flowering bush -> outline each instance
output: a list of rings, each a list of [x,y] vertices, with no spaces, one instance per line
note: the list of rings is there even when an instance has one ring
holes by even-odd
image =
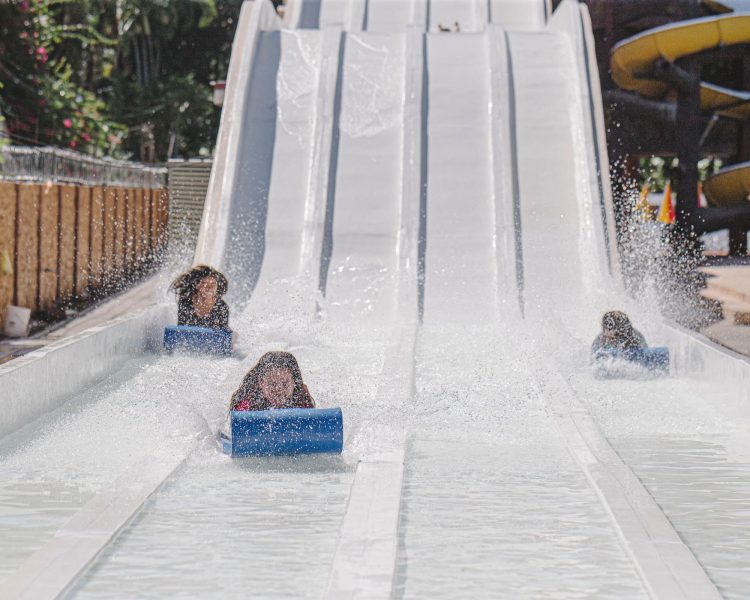
[[[106,116],[106,105],[96,94],[79,83],[76,71],[85,65],[75,64],[66,50],[67,46],[107,46],[110,42],[89,28],[74,24],[67,24],[61,19],[64,3],[59,0],[25,0],[20,2],[0,5],[0,80],[5,81],[3,106],[7,119],[6,125],[10,136],[20,143],[33,144],[49,144],[72,148],[96,155],[117,154],[121,135],[123,127]]]
[[[15,0],[0,2],[0,81],[7,85],[0,92],[0,107],[6,114],[9,134],[20,144],[52,144],[98,155],[103,154],[154,162],[178,155],[203,155],[211,152],[218,127],[219,114],[211,102],[210,80],[225,78],[231,44],[242,0]]]

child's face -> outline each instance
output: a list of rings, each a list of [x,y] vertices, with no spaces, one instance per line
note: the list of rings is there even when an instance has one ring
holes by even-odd
[[[211,299],[216,297],[218,289],[218,285],[215,277],[211,276],[206,276],[200,281],[196,287],[197,292],[202,298],[207,299]]]
[[[264,397],[274,406],[282,406],[285,402],[291,398],[294,390],[294,381],[291,373],[287,369],[281,368],[272,368],[265,372],[261,377],[259,381],[259,386]]]

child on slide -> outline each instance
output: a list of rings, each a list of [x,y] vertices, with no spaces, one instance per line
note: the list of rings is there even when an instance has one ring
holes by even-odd
[[[169,290],[176,293],[178,300],[178,325],[185,325],[228,330],[229,309],[222,298],[227,293],[228,283],[226,277],[214,268],[204,265],[197,265],[181,275],[171,285]]]
[[[602,318],[602,331],[595,339],[591,347],[591,354],[595,357],[600,351],[642,349],[647,348],[647,343],[643,335],[637,330],[633,326],[628,317],[624,312],[618,311],[609,311],[604,314]]]
[[[245,376],[240,386],[232,396],[230,404],[230,411],[255,411],[284,408],[315,408],[315,403],[303,381],[301,371],[296,359],[291,353],[277,351],[264,354],[257,363]]]

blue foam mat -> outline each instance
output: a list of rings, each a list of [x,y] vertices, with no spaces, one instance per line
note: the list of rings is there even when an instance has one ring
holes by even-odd
[[[662,370],[668,370],[670,362],[669,348],[664,347],[655,347],[651,348],[635,348],[622,350],[612,349],[604,349],[600,350],[595,353],[595,360],[600,361],[609,359],[622,360],[638,364],[649,369]]]
[[[182,350],[223,355],[227,356],[232,354],[232,332],[227,329],[215,329],[183,325],[165,327],[163,344],[165,349],[170,352],[177,350]]]
[[[320,453],[341,453],[343,446],[343,417],[340,407],[327,409],[281,409],[261,411],[231,411],[231,439],[222,438],[223,451],[235,457],[261,455],[286,455]]]

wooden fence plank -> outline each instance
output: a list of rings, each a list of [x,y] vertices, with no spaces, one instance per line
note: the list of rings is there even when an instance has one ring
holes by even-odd
[[[15,266],[16,276],[15,305],[21,306],[36,310],[38,306],[39,268],[39,226],[40,186],[23,184],[18,186],[17,220],[16,262]]]
[[[75,295],[81,297],[87,292],[91,267],[91,228],[90,224],[92,219],[91,203],[92,189],[86,186],[80,186],[78,190],[78,194],[76,210],[76,237],[75,260],[76,269],[75,278]]]
[[[125,235],[127,200],[125,190],[121,188],[116,188],[116,211],[114,223],[115,233],[115,238],[113,262],[113,269],[110,275],[110,279],[115,282],[120,282],[125,266],[126,245],[125,247]]]
[[[144,253],[150,260],[152,248],[151,225],[152,211],[151,190],[145,188],[142,192],[144,215],[143,235],[145,248]]]
[[[150,223],[150,246],[155,250],[158,246],[158,221],[159,217],[158,204],[158,191],[152,189],[149,193],[151,218]]]
[[[115,254],[114,248],[116,243],[117,231],[115,223],[117,216],[117,193],[115,188],[105,188],[104,195],[104,233],[103,256],[103,263],[102,284],[106,284],[116,267]]]
[[[166,236],[168,224],[168,192],[162,189],[153,191],[157,194],[157,210],[159,216],[157,222],[157,245],[161,251],[166,242]]]
[[[39,226],[39,308],[43,310],[51,310],[55,308],[58,290],[58,284],[59,270],[58,266],[59,248],[59,186],[50,184],[46,184],[41,187]]]
[[[105,270],[104,245],[105,219],[105,192],[103,187],[94,187],[91,193],[91,221],[90,225],[91,265],[90,279],[89,283],[92,288],[97,288],[102,285]]]
[[[135,245],[136,269],[140,270],[143,266],[145,254],[144,233],[144,212],[143,189],[134,189],[136,210]]]
[[[0,326],[4,322],[7,305],[13,303],[15,290],[15,277],[14,273],[16,228],[16,215],[17,193],[16,184],[0,182]]]
[[[136,254],[136,228],[137,224],[136,205],[136,201],[135,194],[133,189],[124,189],[127,198],[126,219],[125,256],[125,271],[128,276],[134,271],[136,264],[135,258]]]
[[[76,223],[77,186],[65,185],[60,187],[59,243],[59,259],[58,300],[65,301],[71,298],[74,294],[75,278]]]

